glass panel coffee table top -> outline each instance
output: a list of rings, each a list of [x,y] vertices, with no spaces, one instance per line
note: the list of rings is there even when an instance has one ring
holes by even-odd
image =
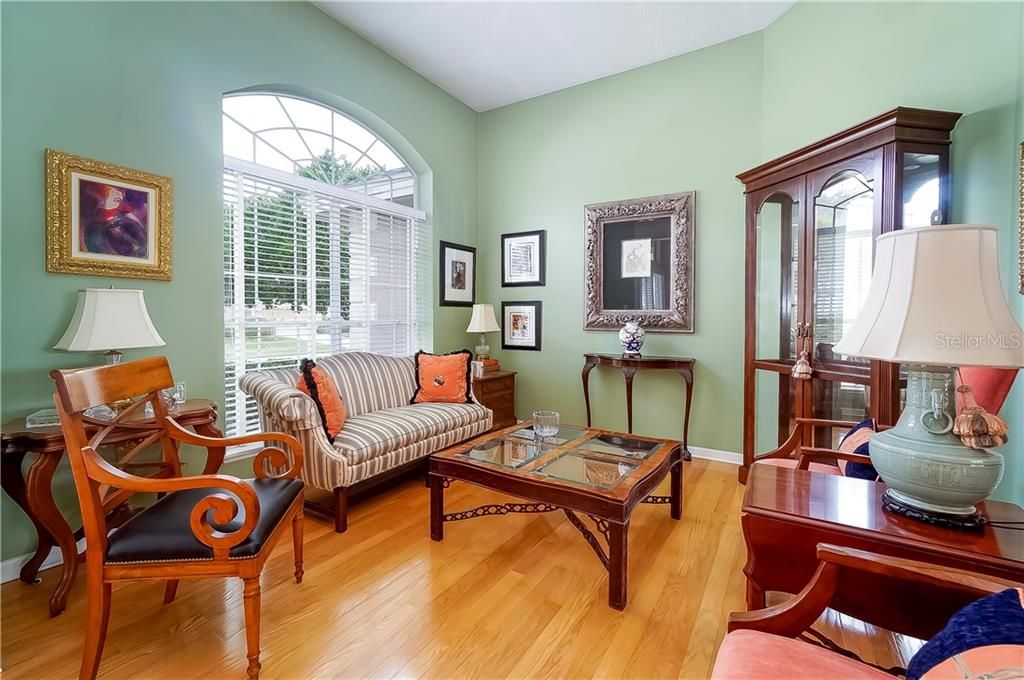
[[[508,439],[496,439],[483,442],[472,448],[459,454],[479,461],[516,469],[528,463],[550,450],[532,442],[519,438],[510,438]]]
[[[579,437],[586,433],[585,429],[561,426],[556,434],[545,439],[545,443],[550,446],[553,445],[557,446]],[[511,432],[508,436],[532,441],[537,437],[532,425]]]
[[[639,439],[627,436],[607,433],[597,435],[576,446],[575,448],[638,460],[644,460],[660,446],[660,442]]]
[[[582,452],[567,451],[535,470],[538,474],[564,480],[578,484],[599,489],[611,489],[639,466],[632,463],[598,458]]]

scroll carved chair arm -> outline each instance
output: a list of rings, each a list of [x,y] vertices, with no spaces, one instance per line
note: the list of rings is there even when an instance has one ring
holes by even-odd
[[[787,637],[795,637],[810,627],[831,603],[835,597],[844,573],[857,571],[908,582],[962,592],[977,598],[1021,585],[1000,579],[940,566],[822,543],[817,545],[818,568],[808,585],[797,595],[783,603],[755,611],[731,613],[729,617],[728,630],[750,629]]]
[[[186,477],[156,478],[139,477],[125,472],[109,464],[91,447],[84,447],[82,450],[89,478],[112,487],[137,492],[160,493],[198,489],[217,489],[230,492],[236,499],[225,493],[213,493],[201,499],[190,513],[190,527],[198,540],[213,549],[214,557],[227,557],[228,551],[246,539],[259,521],[260,509],[258,498],[254,490],[238,478],[226,475],[202,475]],[[239,529],[233,532],[223,532],[214,524],[223,526],[237,517],[244,510],[244,518]]]
[[[255,457],[253,463],[255,476],[262,478],[296,478],[300,474],[304,460],[301,444],[294,436],[280,432],[269,432],[222,438],[209,437],[197,434],[181,426],[172,417],[167,417],[165,423],[169,436],[178,441],[202,447],[223,447],[271,441],[280,442],[288,449],[287,453],[281,448],[276,446],[265,447]],[[274,474],[267,471],[272,468],[283,468],[288,466],[284,472]],[[291,455],[290,466],[287,454]]]

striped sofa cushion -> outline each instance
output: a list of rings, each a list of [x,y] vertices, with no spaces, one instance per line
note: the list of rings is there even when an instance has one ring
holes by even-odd
[[[334,442],[335,449],[342,454],[350,465],[357,465],[408,445],[460,428],[489,421],[491,414],[486,408],[477,404],[424,403],[385,409],[348,418]]]
[[[410,356],[395,357],[363,352],[346,352],[318,359],[317,365],[333,378],[344,402],[350,418],[382,410],[408,405],[416,388],[415,375],[415,358]]]

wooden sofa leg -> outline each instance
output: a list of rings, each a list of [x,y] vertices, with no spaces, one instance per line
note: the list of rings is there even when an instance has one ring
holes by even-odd
[[[338,533],[344,533],[347,529],[348,499],[348,491],[347,487],[338,487],[334,489],[334,498],[335,530]]]

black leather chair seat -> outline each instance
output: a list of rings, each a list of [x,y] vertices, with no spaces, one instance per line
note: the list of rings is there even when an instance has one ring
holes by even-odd
[[[170,493],[131,519],[109,537],[106,561],[112,563],[181,560],[212,559],[212,550],[196,538],[190,527],[190,516],[194,507],[202,498],[215,493],[231,493],[223,489],[194,489]],[[303,490],[303,481],[295,479],[257,479],[241,480],[254,489],[259,500],[260,514],[257,524],[248,537],[229,551],[230,558],[252,557],[260,551],[290,505]],[[222,532],[236,531],[244,522],[244,508],[233,521],[217,527]]]

